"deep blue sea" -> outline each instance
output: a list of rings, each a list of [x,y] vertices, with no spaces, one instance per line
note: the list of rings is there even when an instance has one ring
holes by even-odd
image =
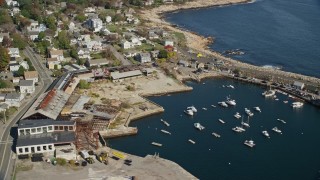
[[[158,152],[162,157],[176,162],[198,178],[208,180],[232,180],[236,179],[243,180],[304,180],[315,179],[319,177],[320,163],[320,109],[308,104],[304,105],[302,109],[294,110],[290,105],[293,100],[281,94],[277,94],[279,101],[266,99],[260,94],[265,90],[258,86],[234,81],[227,79],[204,80],[205,85],[187,81],[187,85],[191,86],[195,89],[191,92],[148,98],[166,108],[164,113],[139,120],[129,124],[139,128],[138,135],[108,140],[109,145],[113,148],[141,156]],[[239,134],[232,131],[232,127],[239,126],[241,121],[232,116],[237,112],[244,114],[244,108],[250,108],[254,114],[250,121],[250,126],[245,133]],[[224,108],[218,106],[217,102],[224,100],[229,94],[237,103],[236,107]],[[191,105],[197,106],[198,112],[192,119],[185,115],[182,110]],[[244,140],[255,140],[256,147],[250,148],[244,145]],[[194,122],[200,122],[205,128],[202,132],[194,129]],[[270,130],[276,126],[283,131],[282,136]],[[272,138],[266,139],[262,134],[262,130],[267,130]],[[220,139],[213,137],[211,132],[216,132],[222,135]],[[154,142],[163,143],[163,147],[157,147],[150,144]],[[258,106],[262,109],[261,113],[254,112],[253,107]],[[170,123],[170,127],[166,127],[160,120],[161,118]],[[169,131],[173,135],[162,134],[161,129]],[[234,85],[235,89],[223,87],[230,84]],[[278,118],[285,120],[286,124],[277,121]],[[197,144],[191,144],[188,139],[194,140]],[[224,119],[225,124],[221,124],[218,119]],[[216,108],[211,108],[212,104],[216,105]],[[201,110],[204,106],[208,110]],[[283,103],[288,100],[288,104]]]
[[[247,4],[235,5],[223,7],[216,7],[194,10],[186,10],[169,14],[165,17],[168,21],[181,27],[198,33],[202,35],[215,37],[215,41],[211,48],[221,53],[227,50],[241,49],[246,54],[232,57],[241,61],[260,66],[266,65],[279,66],[283,67],[283,70],[299,73],[312,76],[320,77],[320,0],[257,0],[256,2]]]

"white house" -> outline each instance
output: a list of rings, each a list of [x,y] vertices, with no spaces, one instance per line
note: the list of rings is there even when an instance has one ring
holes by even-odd
[[[19,50],[18,48],[8,48],[8,53],[10,56],[11,57],[20,57]]]
[[[8,93],[7,95],[6,93],[5,102],[7,104],[9,105],[7,106],[14,107],[20,107],[21,99],[22,101],[23,97],[21,94],[17,93]]]
[[[121,45],[123,49],[130,49],[131,47],[131,43],[129,41],[125,40],[121,42]]]
[[[58,61],[64,61],[63,50],[56,50],[52,49],[51,51],[50,49],[50,57],[53,58],[57,58]]]
[[[23,94],[30,93],[30,94],[34,92],[35,90],[35,88],[33,80],[20,80],[19,84],[20,92],[21,93]]]
[[[77,51],[78,57],[81,58],[86,59],[90,59],[91,58],[90,55],[90,50],[87,48],[78,48]]]
[[[61,65],[59,60],[56,58],[47,58],[47,65],[48,69],[51,69],[49,70],[54,69],[55,69],[56,66],[57,69],[61,69]]]
[[[110,23],[112,20],[111,16],[106,16],[106,23]]]
[[[9,70],[12,72],[18,71],[20,66],[20,64],[18,63],[11,63],[13,64],[9,64]]]
[[[35,31],[31,31],[27,34],[29,35],[29,39],[33,41],[36,41],[34,40],[38,39],[39,32]]]
[[[94,40],[92,41],[84,42],[83,45],[83,47],[88,48],[90,50],[101,50],[102,48],[102,43],[100,41],[96,41]]]
[[[27,31],[30,32],[34,31],[40,33],[38,32],[43,32],[47,29],[45,25],[43,24],[39,24],[38,21],[31,20],[31,22],[29,26],[27,27]]]
[[[7,6],[12,7],[18,7],[19,5],[20,4],[16,1],[10,0],[6,0]]]
[[[29,65],[27,61],[20,61],[19,65],[20,63],[20,67],[21,66],[26,70],[30,69],[29,68]]]
[[[131,45],[134,46],[140,46],[142,44],[138,37],[132,37],[131,40]]]
[[[164,42],[164,46],[168,46],[169,45],[173,47],[174,46],[174,42],[170,40],[165,40]]]
[[[88,20],[87,23],[88,27],[92,30],[94,31],[92,32],[98,32],[102,29],[103,25],[103,23],[101,19],[99,18],[92,18]]]
[[[31,80],[34,82],[32,83],[37,83],[38,81],[38,72],[36,71],[26,71],[25,70],[24,75],[25,80]]]

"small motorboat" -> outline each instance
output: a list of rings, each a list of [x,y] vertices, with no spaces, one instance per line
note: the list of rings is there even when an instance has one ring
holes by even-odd
[[[277,121],[279,121],[283,123],[283,124],[287,124],[285,123],[287,122],[281,119],[277,119]]]
[[[249,147],[251,147],[251,148],[255,146],[254,141],[252,140],[245,140],[244,144]]]
[[[227,105],[226,102],[222,101],[223,102],[218,102],[219,105],[223,107],[228,107],[228,103]]]
[[[291,106],[294,108],[301,108],[304,104],[305,103],[299,102],[293,102]]]
[[[276,127],[272,128],[273,131],[278,133],[281,134],[282,134],[282,131]]]
[[[212,135],[218,138],[222,137],[221,136],[221,135],[218,134],[214,132],[213,131]]]
[[[226,122],[221,119],[219,119],[219,123],[220,121],[222,124],[226,124],[224,123]]]
[[[195,106],[190,106],[186,108],[188,109],[186,110],[192,110],[195,114],[197,112],[197,108],[196,110]]]
[[[202,130],[206,128],[199,123],[194,123],[194,127],[199,130],[201,131]]]
[[[245,132],[245,129],[241,127],[240,127],[236,126],[238,127],[232,128],[233,131],[241,133],[239,132]]]
[[[256,106],[258,107],[254,107],[254,110],[258,112],[262,112],[261,111],[260,107]]]
[[[203,107],[203,108],[201,109],[206,110],[208,109]]]
[[[190,109],[186,110],[183,112],[190,116],[193,116],[194,114],[195,113],[191,110]]]
[[[270,137],[269,133],[265,130],[266,131],[262,131],[262,133],[265,137],[270,138]]]
[[[238,112],[233,116],[238,119],[242,117],[241,116],[239,112]]]
[[[216,106],[215,105],[211,105],[211,107],[215,108]]]
[[[245,113],[249,116],[253,116],[254,115],[249,109],[245,108]]]

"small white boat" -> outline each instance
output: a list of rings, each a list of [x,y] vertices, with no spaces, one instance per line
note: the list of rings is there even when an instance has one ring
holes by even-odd
[[[195,114],[197,112],[197,108],[196,110],[195,106],[190,106],[186,108],[188,109],[186,110],[192,110]]]
[[[272,128],[273,131],[278,133],[281,134],[282,134],[282,131],[276,127]]]
[[[275,93],[275,91],[273,90],[269,90],[264,92],[261,94],[265,97],[274,97]]]
[[[237,113],[233,116],[238,119],[242,117],[241,116],[239,112],[235,112]]]
[[[164,120],[163,119],[159,120],[164,123],[166,126],[170,126],[170,124]]]
[[[277,119],[277,121],[279,121],[283,123],[283,124],[287,124],[285,123],[287,122],[281,119]]]
[[[256,106],[258,107],[254,107],[254,110],[258,112],[262,112],[261,111],[260,107]]]
[[[226,124],[224,123],[226,122],[221,119],[219,119],[219,123],[220,121],[222,124]]]
[[[238,126],[234,128],[232,128],[233,131],[241,133],[239,132],[245,132],[245,129],[241,128],[243,127],[238,127]]]
[[[279,101],[278,97],[277,99],[276,97],[275,101]]]
[[[223,89],[225,86],[226,85],[222,85]]]
[[[293,102],[291,106],[294,108],[299,108],[303,106],[305,104],[301,102]]]
[[[193,144],[195,144],[195,141],[194,141],[190,139],[188,141]]]
[[[161,133],[162,131],[163,133],[171,135],[171,133],[165,130],[161,129]]]
[[[222,101],[223,102],[218,102],[219,105],[223,107],[228,107],[228,103],[227,105],[226,102]]]
[[[234,86],[232,85],[228,85],[227,87],[234,89]]]
[[[228,105],[235,106],[236,105],[236,101],[234,99],[230,99],[228,96],[226,102]]]
[[[245,113],[249,116],[253,116],[254,115],[249,109],[245,108]]]
[[[206,128],[199,123],[194,123],[194,127],[199,130],[201,131],[202,130]]]
[[[289,102],[287,101],[283,101],[283,103],[287,104]]]
[[[211,107],[215,108],[216,106],[215,105],[211,105]]]
[[[243,122],[241,122],[241,126],[242,125],[248,128],[251,126],[247,123]]]
[[[191,110],[190,109],[186,110],[183,112],[190,116],[193,116],[194,114],[195,113]]]
[[[162,144],[154,142],[153,142],[150,144],[160,147],[162,146]]]
[[[221,136],[221,135],[218,134],[214,132],[213,131],[212,135],[218,138],[222,137]]]
[[[248,147],[252,147],[251,148],[255,146],[254,141],[252,140],[245,140],[244,144],[248,146]]]
[[[270,136],[268,132],[266,131],[262,131],[262,133],[265,137],[270,138]]]
[[[203,107],[203,108],[201,109],[206,110],[208,109]]]

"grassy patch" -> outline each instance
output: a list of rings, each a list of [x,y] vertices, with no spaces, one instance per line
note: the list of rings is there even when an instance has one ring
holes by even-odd
[[[112,24],[110,24],[106,26],[109,31],[112,32],[117,32],[122,29],[120,26]]]
[[[178,45],[181,46],[186,46],[186,39],[184,34],[183,33],[175,32],[172,34],[177,38],[178,42]]]
[[[30,164],[18,163],[16,167],[16,171],[18,172],[19,171],[28,171],[33,169],[33,164]]]
[[[140,51],[150,51],[154,50],[154,46],[150,45],[152,44],[142,43],[142,45],[137,47],[136,49]]]

